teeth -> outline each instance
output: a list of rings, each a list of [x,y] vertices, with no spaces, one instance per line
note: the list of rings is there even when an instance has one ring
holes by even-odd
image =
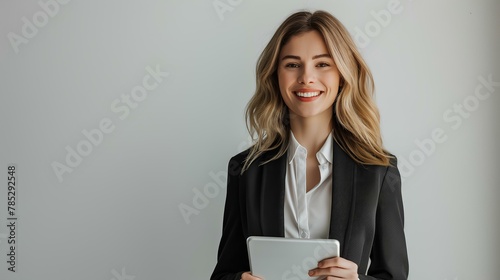
[[[319,95],[321,93],[319,92],[296,92],[295,94],[301,97],[314,97]]]

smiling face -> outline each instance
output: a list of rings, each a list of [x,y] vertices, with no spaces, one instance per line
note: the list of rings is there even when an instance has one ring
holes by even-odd
[[[327,119],[331,119],[332,115],[332,107],[338,92],[340,79],[340,75],[332,57],[330,56],[321,34],[316,31],[309,31],[291,37],[289,41],[282,47],[279,57],[277,73],[281,95],[290,112],[290,117],[299,117],[303,118],[318,117]]]

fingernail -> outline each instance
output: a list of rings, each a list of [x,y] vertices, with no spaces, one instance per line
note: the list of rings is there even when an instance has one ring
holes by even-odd
[[[311,269],[308,273],[310,277],[311,276],[314,275],[314,271],[312,270]]]

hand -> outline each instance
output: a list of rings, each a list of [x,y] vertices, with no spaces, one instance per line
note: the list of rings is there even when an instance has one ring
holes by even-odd
[[[327,276],[320,279],[331,280],[343,279],[350,280],[358,280],[358,275],[357,271],[358,267],[356,263],[340,257],[333,257],[335,258],[324,259],[318,263],[318,267],[309,271],[309,276]]]
[[[244,272],[242,275],[241,280],[261,280],[263,279],[253,276],[252,276],[250,272]]]

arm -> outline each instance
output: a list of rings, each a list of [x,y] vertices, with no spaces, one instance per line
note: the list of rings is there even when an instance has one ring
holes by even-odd
[[[240,280],[244,271],[249,271],[249,264],[245,238],[242,230],[239,188],[238,180],[240,165],[233,157],[230,162],[228,167],[227,190],[226,198],[223,221],[222,235],[218,251],[218,261],[210,279],[213,280]]]
[[[359,275],[360,280],[390,279],[399,280],[407,280],[409,267],[404,229],[404,214],[401,190],[401,179],[400,174],[397,168],[397,162],[395,158],[391,163],[394,166],[389,166],[384,177],[380,192],[377,210],[375,236],[370,258],[371,262],[368,272],[368,276],[364,275]]]

